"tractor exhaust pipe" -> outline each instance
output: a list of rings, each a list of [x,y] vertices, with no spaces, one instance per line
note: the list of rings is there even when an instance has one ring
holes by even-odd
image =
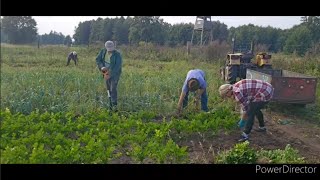
[[[251,53],[254,54],[254,41],[251,41],[251,47],[250,50],[251,48]]]
[[[233,37],[232,40],[233,43],[232,48],[232,54],[234,54],[235,50],[235,37]]]

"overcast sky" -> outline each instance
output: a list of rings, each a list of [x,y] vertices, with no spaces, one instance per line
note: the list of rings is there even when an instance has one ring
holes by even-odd
[[[250,23],[256,25],[265,27],[269,25],[276,28],[287,29],[299,24],[300,24],[300,20],[301,16],[212,16],[212,21],[216,21],[218,20],[228,26],[228,28],[232,27],[237,27],[241,25],[246,25]],[[50,33],[51,30],[55,31],[59,33],[60,32],[65,35],[69,35],[72,36],[76,27],[78,26],[79,22],[96,19],[99,17],[104,18],[108,17],[110,18],[114,18],[117,16],[33,16],[37,23],[38,33],[41,35],[46,33]],[[196,16],[160,16],[164,21],[171,24],[182,23],[194,23],[196,19]]]

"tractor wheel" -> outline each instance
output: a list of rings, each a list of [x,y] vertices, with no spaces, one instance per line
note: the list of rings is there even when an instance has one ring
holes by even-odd
[[[226,81],[231,84],[234,84],[236,82],[237,74],[237,66],[227,66],[226,69]]]
[[[221,67],[220,70],[220,74],[221,80],[225,81],[225,67]]]

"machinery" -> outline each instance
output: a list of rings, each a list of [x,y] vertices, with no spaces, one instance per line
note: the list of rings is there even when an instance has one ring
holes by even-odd
[[[236,48],[235,46],[235,42],[234,38],[232,39],[233,43],[233,48],[232,53],[227,54],[227,58],[224,67],[220,68],[221,79],[227,82],[228,83],[233,84],[239,80],[237,78],[241,79],[245,79],[246,77],[246,71],[248,68],[251,69],[272,69],[271,59],[271,55],[268,54],[264,52],[261,52],[256,55],[256,60],[253,64],[252,59],[254,56],[253,51],[254,53],[254,44],[255,43],[251,42],[250,49],[248,50],[247,46],[238,46],[240,47],[235,54],[235,50]]]
[[[256,59],[256,63],[257,67],[264,69],[272,69],[271,56],[272,55],[265,53],[267,52],[261,52],[257,54]]]

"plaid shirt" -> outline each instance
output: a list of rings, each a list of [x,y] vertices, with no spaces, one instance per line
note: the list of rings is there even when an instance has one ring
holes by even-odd
[[[249,107],[249,103],[252,102],[259,102],[264,101],[262,102],[270,101],[273,95],[274,89],[270,83],[264,82],[260,80],[250,79],[244,79],[234,84],[232,89],[235,97],[235,100],[239,102],[241,106],[243,111],[247,111]]]

